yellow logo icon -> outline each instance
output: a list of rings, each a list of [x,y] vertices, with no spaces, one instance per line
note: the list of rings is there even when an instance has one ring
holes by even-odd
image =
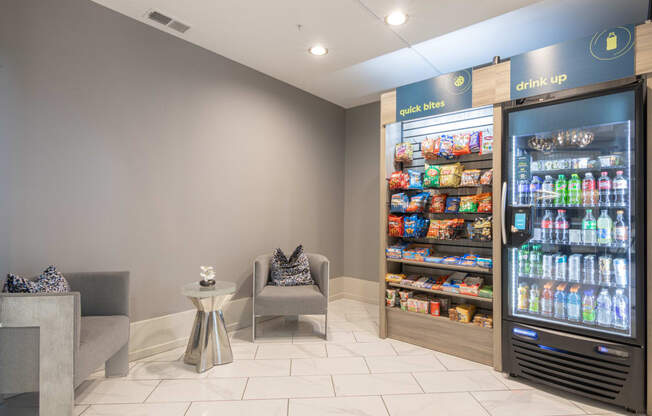
[[[614,32],[610,32],[606,39],[606,50],[608,51],[617,49],[617,44],[618,44],[616,35]]]
[[[463,76],[460,75],[455,79],[454,84],[457,87],[459,87],[463,85],[465,81]]]

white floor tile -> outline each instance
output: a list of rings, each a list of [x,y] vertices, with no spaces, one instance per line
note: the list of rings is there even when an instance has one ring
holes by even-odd
[[[75,406],[73,409],[73,416],[78,416],[82,414],[83,412],[87,410],[89,406],[87,405],[83,405],[79,406]]]
[[[287,416],[287,399],[279,399],[277,400],[256,400],[234,401],[210,402],[193,402],[185,416]]]
[[[91,404],[142,403],[160,382],[156,380],[136,380],[114,379],[92,380],[76,390],[76,404]]]
[[[147,400],[148,403],[165,402],[176,402],[224,400],[241,400],[247,378],[234,378],[226,379],[210,378],[196,380],[163,380],[159,386],[152,393]]]
[[[469,371],[431,372],[418,372],[413,374],[426,393],[479,391],[508,390],[507,386],[497,379],[492,373],[492,371],[482,370],[473,370]]]
[[[399,373],[425,371],[446,371],[445,367],[439,362],[435,356],[431,355],[386,356],[374,357],[366,357],[365,359],[370,369],[371,373]]]
[[[464,370],[491,370],[492,368],[486,365],[447,354],[435,351],[434,353],[437,358],[447,369],[451,371]]]
[[[290,399],[288,416],[339,416],[344,415],[367,416],[386,416],[387,412],[380,396],[369,396],[367,397],[343,397],[316,399]]]
[[[290,376],[290,359],[277,360],[271,359],[268,360],[236,360],[232,363],[213,367],[212,369],[206,372],[206,377],[211,378],[238,377],[274,376]]]
[[[166,403],[164,404],[158,403],[156,404],[124,404],[102,405],[92,405],[87,411],[83,413],[83,416],[183,416],[191,403]]]
[[[391,416],[487,416],[488,414],[482,407],[468,392],[463,393],[439,393],[415,395],[391,395],[383,396],[383,399],[389,411]]]
[[[254,377],[249,379],[246,388],[244,399],[264,399],[287,398],[329,397],[334,396],[333,388],[330,376],[293,376],[291,377]]]
[[[149,361],[162,361],[166,362],[173,361],[181,361],[186,350],[186,346],[183,346],[164,352],[147,357],[141,359],[136,361],[136,363],[140,362]]]
[[[398,355],[408,356],[409,355],[433,355],[434,351],[423,347],[392,339],[388,339],[388,341],[393,347],[396,351]]]
[[[403,373],[393,373],[389,374],[348,375],[336,375],[332,376],[336,394],[338,396],[350,396],[373,395],[422,393],[423,392],[411,374]]]
[[[342,344],[326,344],[326,348],[328,353],[328,357],[364,356],[362,357],[375,356],[389,356],[396,355],[395,351],[389,343],[385,342],[377,342],[375,343],[364,343]]]
[[[258,350],[256,355],[256,359],[282,359],[305,358],[311,358],[326,357],[326,350],[324,344],[308,343],[303,344],[265,344],[259,345]]]
[[[375,320],[368,319],[366,320],[361,320],[353,322],[351,321],[337,321],[333,322],[329,321],[328,324],[329,330],[334,331],[361,331],[378,332],[378,322]]]
[[[377,342],[384,341],[379,337],[377,332],[357,331],[353,331],[353,334],[355,338],[356,342]]]
[[[206,373],[198,373],[195,366],[186,364],[180,361],[168,362],[157,362],[154,361],[150,362],[140,362],[129,371],[128,379],[139,380],[181,379],[189,379],[204,378]]]
[[[535,390],[524,390],[522,391],[499,391],[473,392],[471,393],[492,416],[520,416],[524,415],[533,416],[537,416],[578,415],[585,414],[583,410],[569,401],[565,399]]]
[[[628,416],[634,415],[632,413],[628,412],[624,409],[613,406],[603,403],[586,399],[576,399],[571,401],[583,410],[588,414],[593,415],[606,415],[613,416],[617,415]]]
[[[363,357],[340,357],[338,358],[297,359],[292,360],[292,375],[321,375],[344,374],[368,374],[369,370]]]
[[[257,344],[251,343],[238,343],[236,344],[232,344],[231,347],[233,355],[234,360],[254,359],[258,346]]]
[[[526,390],[533,389],[536,387],[532,384],[528,384],[523,380],[515,377],[511,377],[507,374],[503,373],[493,370],[493,375],[496,377],[510,389],[513,390]]]
[[[352,343],[356,342],[352,332],[348,331],[329,331],[328,340],[323,339],[323,333],[321,332],[309,334],[301,333],[295,333],[293,336],[293,343],[306,343],[310,342],[331,343]]]

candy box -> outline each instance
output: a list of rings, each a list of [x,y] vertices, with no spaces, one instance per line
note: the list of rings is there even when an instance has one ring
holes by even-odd
[[[417,299],[416,299],[413,297],[407,299],[407,310],[410,312],[417,312]]]
[[[441,290],[454,293],[459,293],[459,289],[461,284],[463,284],[463,280],[466,276],[466,274],[461,272],[456,272],[448,277],[441,287]]]
[[[429,312],[429,307],[430,301],[426,298],[418,298],[417,300],[416,298],[417,313],[428,314]]]
[[[399,290],[399,296],[401,300],[402,301],[406,301],[410,298],[413,297],[414,292],[409,290]]]
[[[478,292],[484,281],[481,277],[469,276],[464,279],[462,284],[458,287],[461,294],[464,294],[474,296],[478,296]]]
[[[387,273],[385,279],[388,282],[396,283],[400,283],[406,277],[405,274],[401,274]]]
[[[440,263],[443,261],[443,257],[437,256],[426,256],[425,258],[424,256],[424,261],[430,263]]]
[[[458,317],[458,321],[464,323],[468,323],[472,322],[473,316],[475,313],[476,307],[473,305],[467,304],[459,305],[455,308],[457,312]]]
[[[399,299],[398,294],[396,289],[387,289],[386,292],[386,305],[390,307],[393,307],[398,305]]]
[[[402,259],[402,255],[405,248],[405,246],[391,246],[386,248],[386,257],[392,259]]]

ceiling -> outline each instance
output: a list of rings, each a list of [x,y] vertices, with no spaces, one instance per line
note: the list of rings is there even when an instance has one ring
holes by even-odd
[[[643,22],[647,11],[647,0],[343,0],[195,0],[181,2],[177,0],[92,0],[109,8],[238,62],[346,108],[378,100],[381,92],[458,69],[487,63],[496,55],[507,57],[561,41],[585,36],[600,29],[620,24]],[[184,35],[145,18],[149,10],[157,10],[192,27]],[[408,13],[408,21],[403,26],[391,27],[382,22],[384,17],[395,9]],[[316,43],[328,47],[329,53],[321,57],[312,56],[306,51]]]

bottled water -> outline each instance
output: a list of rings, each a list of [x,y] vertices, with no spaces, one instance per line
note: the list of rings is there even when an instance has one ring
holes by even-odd
[[[596,316],[596,320],[598,325],[606,327],[612,327],[612,302],[611,298],[607,289],[602,289],[597,299]]]
[[[611,218],[609,215],[607,210],[602,210],[597,222],[597,240],[598,244],[603,245],[611,245],[612,241],[612,233],[613,223]]]
[[[530,184],[527,178],[523,177],[518,181],[518,204],[522,206],[528,205],[530,201],[530,195],[529,197],[530,189]]]
[[[612,185],[614,196],[614,205],[621,206],[627,206],[627,197],[628,183],[627,179],[623,175],[623,171],[617,171],[616,176],[613,180]]]
[[[587,209],[585,216],[582,221],[582,236],[584,244],[591,245],[595,245],[597,242],[597,226],[596,221],[592,214],[592,209]]]
[[[530,201],[530,205],[535,206],[541,204],[540,194],[542,185],[540,178],[537,176],[533,176],[530,185],[529,193]]]
[[[566,210],[560,209],[557,216],[555,220],[555,232],[556,236],[555,241],[559,244],[568,244],[569,240],[569,223],[565,216]]]
[[[553,200],[555,197],[553,177],[549,175],[546,175],[543,183],[541,189],[541,205],[546,206],[553,206]]]
[[[625,330],[629,328],[629,310],[627,297],[623,293],[623,289],[617,289],[613,298],[613,327],[620,329]]]
[[[598,181],[599,197],[599,204],[602,206],[611,206],[611,192],[612,184],[607,172],[601,172],[601,176]]]

